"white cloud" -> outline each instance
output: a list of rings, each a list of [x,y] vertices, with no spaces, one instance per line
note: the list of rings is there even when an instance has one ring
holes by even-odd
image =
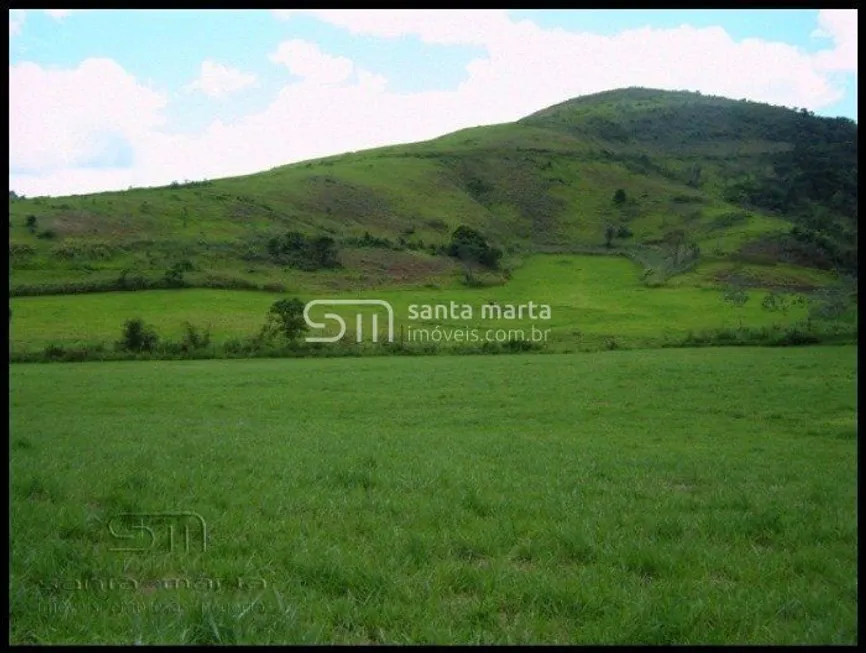
[[[26,62],[10,66],[10,167],[50,175],[52,171],[81,165],[89,161],[104,145],[106,134],[120,135],[134,147],[147,140],[164,122],[161,112],[167,102],[167,97],[141,85],[118,64],[110,59],[88,59],[72,70],[45,69],[34,63]]]
[[[849,14],[821,11],[819,25],[833,41],[816,55],[787,44],[756,39],[736,41],[721,28],[634,29],[609,36],[543,28],[529,21],[513,21],[502,11],[383,12],[370,10],[314,12],[314,16],[357,34],[394,38],[411,34],[429,43],[469,43],[483,46],[486,53],[467,64],[465,80],[454,90],[401,93],[391,91],[385,78],[360,68],[348,58],[323,52],[317,44],[299,39],[281,42],[268,57],[299,78],[279,89],[269,107],[229,123],[216,121],[199,134],[167,134],[163,118],[167,97],[147,87],[110,60],[87,60],[73,70],[48,70],[30,62],[10,67],[10,147],[11,187],[28,195],[76,193],[250,173],[309,158],[401,142],[424,140],[465,127],[510,121],[574,96],[627,86],[684,89],[818,110],[840,100],[843,90],[838,84],[838,72],[856,71],[856,23]],[[210,61],[194,84],[202,92],[228,92],[245,76]],[[120,138],[135,152],[131,168],[106,170],[80,167],[101,152],[115,152]]]
[[[857,38],[858,34],[857,19],[857,10],[849,9],[830,9],[828,10],[820,10],[818,20],[819,27],[813,32],[813,36],[819,36],[829,38],[834,42],[834,49],[822,51],[818,56],[817,61],[819,68],[826,70],[857,73]]]
[[[238,69],[222,65],[211,60],[202,61],[200,76],[186,87],[189,91],[198,90],[211,97],[220,98],[235,93],[256,83],[255,75],[244,73]]]
[[[63,19],[71,14],[77,10],[62,9],[57,10],[44,10],[44,12],[52,18],[59,20]]]
[[[10,38],[19,34],[20,34],[23,24],[26,18],[25,10],[16,10],[9,10],[9,34]]]
[[[487,45],[499,31],[507,29],[512,25],[505,10],[381,10],[360,9],[356,10],[341,10],[273,10],[276,17],[287,20],[298,14],[307,14],[330,24],[346,29],[352,33],[388,38],[410,35],[418,36],[424,43],[449,45],[458,44],[468,44]]]
[[[302,78],[307,82],[322,84],[338,84],[347,80],[353,72],[354,64],[349,58],[332,56],[322,52],[316,44],[298,39],[281,42],[275,52],[268,56],[272,62],[285,65],[291,73]]]

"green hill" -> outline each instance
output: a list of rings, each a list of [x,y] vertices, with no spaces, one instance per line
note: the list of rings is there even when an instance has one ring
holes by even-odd
[[[309,288],[332,282],[337,287],[418,287],[457,277],[476,284],[504,282],[525,255],[542,252],[624,253],[644,266],[644,282],[660,286],[679,274],[705,270],[719,280],[745,267],[785,265],[823,270],[857,269],[857,125],[850,120],[818,118],[806,112],[691,93],[632,88],[576,98],[513,123],[468,129],[425,142],[381,148],[288,165],[249,176],[61,198],[21,198],[9,191],[11,293],[21,295],[133,288],[197,286],[281,290]],[[460,225],[481,234],[481,246],[504,253],[479,265],[477,251],[451,240]],[[750,284],[761,285],[762,275],[750,274]]]

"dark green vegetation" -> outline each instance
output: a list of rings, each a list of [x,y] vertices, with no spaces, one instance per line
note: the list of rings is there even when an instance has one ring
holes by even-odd
[[[857,456],[856,351],[852,346],[802,349],[707,349],[477,358],[470,367],[461,357],[24,365],[11,367],[11,511],[10,640],[16,643],[510,643],[851,644],[857,641]],[[109,549],[150,544],[149,539],[113,540],[108,525],[117,513],[198,512],[209,526],[207,549],[202,552],[193,529],[191,549],[167,551],[162,529],[153,550],[130,554]]]
[[[714,268],[716,276],[731,277],[745,264],[767,268],[752,284],[765,286],[775,263],[850,272],[856,268],[857,199],[856,124],[848,120],[819,118],[805,112],[690,93],[629,89],[578,98],[509,124],[468,129],[427,142],[376,149],[290,165],[246,177],[173,184],[168,187],[60,198],[21,198],[10,191],[10,249],[13,295],[187,287],[191,286],[281,291],[337,291],[442,284],[456,278],[471,286],[504,282],[528,252],[625,252],[644,267],[643,281],[660,286],[674,276]]]

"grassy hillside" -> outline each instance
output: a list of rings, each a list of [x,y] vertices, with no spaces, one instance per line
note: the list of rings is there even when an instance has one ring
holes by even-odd
[[[467,129],[427,142],[376,149],[290,165],[243,177],[61,198],[21,198],[9,192],[11,291],[19,295],[133,288],[199,286],[274,290],[319,288],[325,279],[334,288],[420,287],[462,279],[501,284],[526,254],[537,252],[625,251],[649,271],[643,280],[662,285],[680,273],[718,270],[719,265],[763,266],[769,279],[777,262],[826,270],[856,267],[856,161],[856,124],[841,119],[829,120],[778,107],[684,93],[630,89],[577,98],[511,124]],[[496,270],[466,274],[468,264],[446,255],[452,232],[461,224],[474,228],[505,254]],[[335,254],[327,267],[279,254],[271,243],[291,232],[318,239]],[[762,285],[765,274],[749,276],[753,284]]]

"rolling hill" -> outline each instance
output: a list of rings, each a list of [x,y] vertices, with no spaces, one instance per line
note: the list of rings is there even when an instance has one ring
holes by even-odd
[[[266,289],[419,287],[444,279],[462,278],[470,283],[502,284],[526,254],[545,252],[623,254],[642,264],[645,283],[662,286],[678,274],[704,271],[718,281],[738,275],[747,284],[798,285],[798,280],[753,272],[783,263],[789,268],[854,271],[857,265],[857,124],[849,120],[820,118],[807,112],[692,93],[631,88],[576,98],[512,123],[463,130],[429,141],[352,153],[289,165],[248,176],[60,198],[22,198],[9,191],[11,292],[18,295],[193,286]],[[451,236],[462,225],[503,256],[492,264],[480,265],[471,257],[458,257]]]

